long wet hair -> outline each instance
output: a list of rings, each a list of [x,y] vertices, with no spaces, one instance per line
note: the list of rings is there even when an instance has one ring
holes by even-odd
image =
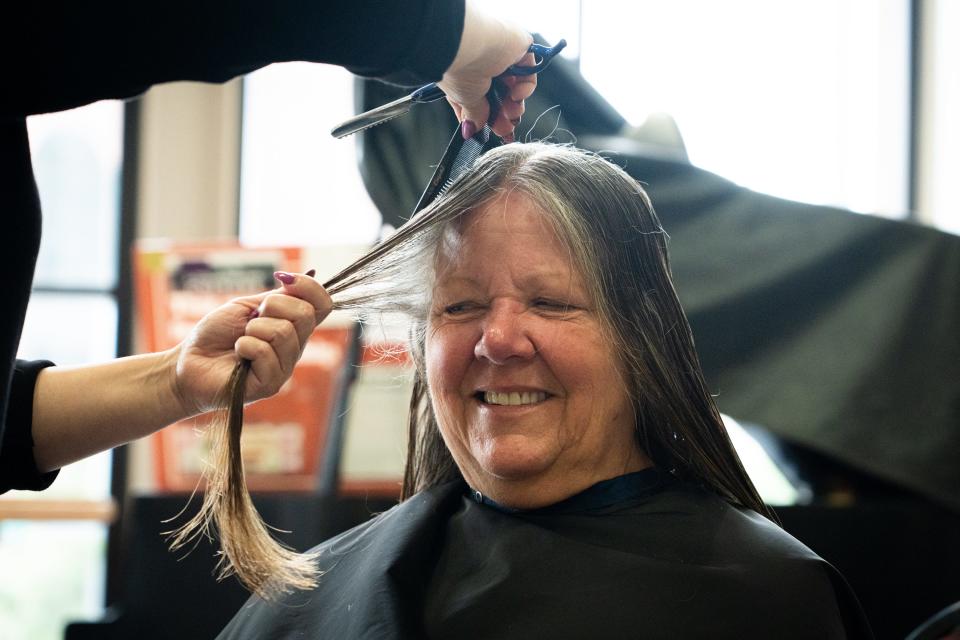
[[[634,409],[637,444],[656,465],[680,479],[712,490],[733,504],[743,506],[775,520],[746,473],[729,438],[718,409],[707,388],[686,317],[672,283],[667,247],[668,239],[643,188],[623,170],[602,157],[567,146],[531,143],[506,145],[490,151],[437,200],[389,238],[324,284],[339,309],[356,309],[363,315],[385,311],[405,313],[411,320],[410,351],[415,367],[408,419],[408,444],[401,499],[462,476],[443,440],[429,398],[424,358],[426,327],[439,248],[443,234],[464,217],[509,192],[524,195],[541,210],[567,248],[589,291],[603,327],[622,360],[620,364]],[[208,470],[207,487],[200,513],[175,533],[174,545],[182,545],[202,533],[218,532],[225,556],[220,575],[236,574],[246,587],[267,599],[285,590],[314,586],[317,575],[313,557],[283,548],[272,539],[253,507],[244,484],[239,435],[242,427],[243,392],[248,365],[240,363],[223,394],[224,413],[214,425],[213,461]]]

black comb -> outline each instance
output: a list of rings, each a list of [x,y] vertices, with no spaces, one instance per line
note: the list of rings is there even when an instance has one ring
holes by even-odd
[[[421,196],[413,212],[414,216],[445,192],[453,182],[469,169],[483,153],[502,144],[500,138],[494,134],[488,123],[469,139],[463,139],[459,125],[455,131],[430,181]],[[487,96],[490,107],[490,116],[488,122],[493,122],[502,103],[501,92],[506,89],[495,80]]]

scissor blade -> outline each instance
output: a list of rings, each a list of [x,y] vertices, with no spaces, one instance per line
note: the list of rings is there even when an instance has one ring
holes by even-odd
[[[408,95],[386,104],[353,117],[334,128],[331,133],[336,138],[342,138],[377,125],[407,113],[415,102],[412,96]]]

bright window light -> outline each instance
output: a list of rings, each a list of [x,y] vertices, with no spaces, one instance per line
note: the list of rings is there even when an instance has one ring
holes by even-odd
[[[634,125],[641,125],[651,113],[666,113],[676,120],[692,163],[752,189],[784,198],[902,217],[907,210],[908,70],[909,3],[903,0],[812,0],[801,3],[768,2],[764,0],[674,0],[627,3],[584,2],[581,70],[586,78]]]
[[[358,168],[355,139],[334,139],[330,133],[332,127],[353,115],[353,76],[339,67],[304,63],[289,63],[270,66],[245,78],[241,164],[240,241],[250,246],[318,246],[336,244],[371,244],[380,236],[380,214],[366,192]]]

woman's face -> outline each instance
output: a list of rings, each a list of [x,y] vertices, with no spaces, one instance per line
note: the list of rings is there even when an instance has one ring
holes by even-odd
[[[584,282],[544,215],[524,196],[513,193],[466,217],[440,258],[426,341],[426,368],[431,400],[444,440],[469,485],[498,501],[520,509],[555,503],[600,481],[651,465],[635,444],[633,411],[623,383],[620,361],[606,339]]]

